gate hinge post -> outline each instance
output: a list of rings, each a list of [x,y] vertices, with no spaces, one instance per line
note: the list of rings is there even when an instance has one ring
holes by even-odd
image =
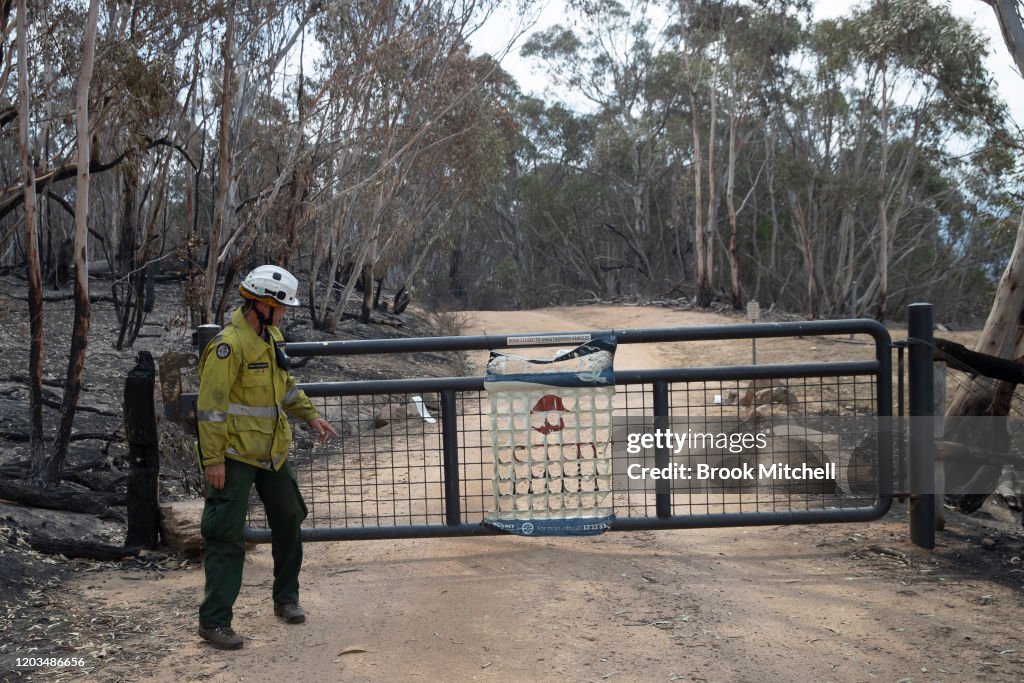
[[[912,340],[908,353],[909,406],[910,422],[909,426],[910,531],[912,542],[922,548],[931,549],[935,547],[935,535],[936,521],[934,488],[935,484],[934,435],[932,420],[934,416],[933,341],[933,312],[931,303],[915,303],[908,306],[908,343]]]

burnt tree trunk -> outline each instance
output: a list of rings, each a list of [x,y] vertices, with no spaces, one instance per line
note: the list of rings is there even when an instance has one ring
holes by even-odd
[[[935,338],[935,345],[949,365],[953,368],[983,375],[987,377],[1016,384],[1024,383],[1024,363],[1008,360],[987,354],[969,350],[959,343],[940,338]]]
[[[449,281],[449,293],[460,302],[465,302],[466,291],[462,281],[462,267],[463,251],[456,247],[450,252],[448,277]]]
[[[375,291],[373,299],[373,310],[381,310],[381,306],[380,301],[382,294],[384,282],[384,277],[378,277],[375,281]]]
[[[216,324],[221,325],[225,319],[228,307],[228,303],[230,295],[235,292],[235,288],[232,286],[241,269],[242,254],[238,253],[227,265],[226,264],[220,298],[217,306],[215,310],[215,318],[207,324]]]
[[[138,354],[136,367],[130,372],[126,381],[124,395],[124,409],[125,431],[129,445],[129,458],[130,468],[127,491],[128,524],[125,546],[152,548],[158,544],[159,520],[158,489],[159,467],[158,436],[154,403],[155,364],[150,352],[143,351]]]
[[[213,304],[215,296],[222,237],[231,231],[225,229],[225,225],[229,223],[234,210],[231,200],[232,166],[231,132],[232,102],[234,95],[235,43],[235,7],[232,1],[226,11],[225,29],[221,50],[223,62],[222,67],[222,84],[219,111],[217,180],[213,218],[210,228],[207,246],[207,260],[203,281],[205,290],[202,294],[201,323],[221,324],[223,309],[223,299],[215,314]]]
[[[888,104],[887,71],[883,66],[881,73],[881,96],[882,100],[881,115],[882,138],[881,143],[881,160],[879,169],[878,210],[879,242],[879,288],[876,315],[876,319],[881,322],[885,319],[887,305],[888,285],[888,274],[890,255],[890,229],[887,209],[886,182],[889,146],[888,131]]]
[[[29,400],[29,415],[30,445],[33,479],[39,485],[43,481],[46,459],[42,419],[43,333],[42,286],[38,245],[36,207],[35,171],[32,156],[30,114],[31,90],[28,78],[27,55],[27,36],[28,28],[26,0],[19,0],[17,11],[17,49],[18,57],[20,158],[24,185],[25,242],[28,280],[28,305],[30,321]]]
[[[363,291],[362,303],[359,317],[359,321],[365,324],[370,322],[372,307],[374,284],[374,265],[372,261],[368,261],[364,266],[362,271]]]
[[[115,301],[115,307],[119,320],[119,334],[114,348],[121,351],[125,346],[125,341],[132,316],[133,306],[137,305],[133,283],[137,275],[134,271],[136,267],[137,240],[138,232],[136,224],[137,212],[136,202],[138,182],[137,173],[130,168],[127,173],[122,174],[123,182],[121,232],[121,239],[117,261],[122,272],[130,273],[126,282],[115,281],[111,288]],[[119,296],[119,292],[123,292],[123,299]]]
[[[405,287],[402,287],[395,295],[392,307],[392,313],[396,314],[400,314],[405,311],[411,301],[411,295]]]

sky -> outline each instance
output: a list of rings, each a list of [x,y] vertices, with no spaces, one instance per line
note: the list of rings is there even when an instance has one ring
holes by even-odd
[[[982,0],[944,0],[954,13],[975,26],[989,41],[988,67],[996,82],[1003,100],[1009,105],[1012,116],[1019,126],[1024,127],[1024,81],[1014,67],[1013,61],[1003,41],[993,9]],[[524,92],[541,96],[551,85],[538,66],[519,56],[519,50],[528,35],[557,23],[567,23],[565,9],[566,3],[561,0],[542,2],[537,14],[537,21],[525,35],[518,38],[502,61],[502,67],[515,78]],[[480,51],[496,52],[514,38],[516,22],[512,11],[498,11],[479,31],[474,42]],[[848,13],[854,3],[838,0],[818,0],[815,4],[815,19],[836,17]],[[578,104],[570,94],[558,93],[570,104]]]

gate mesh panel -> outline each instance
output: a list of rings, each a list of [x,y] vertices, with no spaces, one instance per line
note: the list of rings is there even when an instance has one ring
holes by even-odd
[[[767,447],[738,455],[711,451],[687,457],[689,463],[703,462],[709,467],[737,467],[742,460],[756,466],[801,461],[837,465],[837,484],[820,481],[775,481],[673,480],[659,490],[669,495],[671,516],[696,516],[720,513],[839,509],[871,505],[878,492],[878,451],[874,435],[877,395],[874,375],[855,376],[677,382],[668,383],[669,427],[675,431],[737,429],[772,435]],[[293,424],[295,435],[290,459],[309,512],[305,528],[382,527],[445,524],[446,516],[442,437],[442,403],[437,393],[320,396],[311,399],[342,436],[323,445],[316,444],[305,425]],[[493,464],[487,399],[482,390],[457,392],[455,399],[458,448],[459,504],[462,522],[479,523],[492,505]],[[616,518],[656,517],[656,482],[631,478],[627,473],[630,464],[652,465],[653,455],[634,456],[625,452],[624,434],[617,432],[613,448],[613,502]],[[624,423],[650,422],[654,413],[653,383],[618,385],[613,416]],[[250,527],[266,528],[265,516],[254,489],[250,503]]]

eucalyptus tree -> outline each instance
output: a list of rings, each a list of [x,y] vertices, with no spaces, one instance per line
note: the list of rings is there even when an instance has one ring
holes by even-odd
[[[723,200],[729,228],[725,253],[729,263],[729,288],[731,302],[738,307],[742,298],[740,214],[752,210],[764,160],[751,172],[740,155],[755,135],[762,134],[760,121],[768,118],[788,58],[800,38],[798,13],[806,10],[806,2],[759,3],[717,2],[632,3],[628,8],[614,2],[581,2],[571,6],[578,11],[573,29],[557,26],[532,38],[523,52],[543,62],[559,86],[572,88],[591,103],[595,135],[584,171],[607,189],[596,195],[604,214],[593,218],[588,238],[568,244],[568,254],[588,245],[606,270],[628,272],[632,283],[647,292],[665,284],[671,289],[684,288],[692,273],[698,305],[710,305],[716,287],[715,262],[721,240],[719,225]],[[614,258],[602,258],[602,233],[615,240]],[[607,293],[621,293],[621,287],[606,286]]]
[[[890,266],[902,256],[893,252],[907,216],[914,208],[911,191],[922,152],[939,148],[953,133],[976,145],[986,145],[992,132],[984,125],[992,121],[1001,126],[1003,105],[990,92],[989,77],[983,62],[985,50],[982,38],[968,25],[954,16],[948,9],[922,0],[878,0],[836,23],[832,47],[849,51],[856,74],[867,84],[861,95],[867,106],[862,115],[872,116],[878,139],[870,161],[877,178],[872,192],[877,210],[871,236],[877,268],[864,295],[876,300],[876,315],[882,319],[887,312],[890,289]]]
[[[75,312],[64,395],[61,403],[59,423],[53,450],[47,463],[45,479],[50,482],[58,481],[69,446],[73,420],[81,390],[91,317],[89,297],[88,270],[86,259],[88,231],[90,177],[88,170],[92,128],[90,116],[90,88],[94,62],[99,0],[90,0],[82,43],[82,54],[77,86],[75,115],[77,168],[74,243],[74,284]]]
[[[849,17],[812,24],[807,2],[638,3],[627,7],[612,1],[573,3],[573,27],[555,26],[529,40],[524,52],[543,65],[561,91],[577,94],[572,105],[522,101],[519,117],[524,133],[505,187],[517,188],[496,203],[496,225],[487,233],[501,250],[479,259],[480,274],[521,301],[543,302],[524,282],[543,276],[549,293],[605,296],[695,286],[698,303],[705,304],[725,288],[732,305],[739,305],[746,289],[765,294],[781,306],[815,315],[845,314],[855,281],[860,283],[860,302],[906,297],[917,291],[942,291],[958,279],[977,277],[990,240],[979,240],[980,222],[999,219],[969,206],[996,206],[995,187],[976,182],[979,168],[998,175],[1009,167],[994,145],[1004,139],[1002,105],[987,92],[979,39],[945,10],[932,10],[923,0],[893,0],[857,8]],[[716,261],[728,260],[728,277],[716,273]],[[454,258],[454,272],[467,266]]]
[[[523,307],[571,301],[587,295],[605,295],[609,279],[599,250],[612,248],[604,233],[591,230],[601,217],[601,182],[586,173],[598,125],[594,117],[573,110],[560,103],[549,103],[511,90],[506,105],[514,125],[503,129],[507,134],[506,151],[497,180],[489,184],[479,198],[463,208],[430,265],[434,294],[468,307]]]
[[[664,58],[668,17],[664,7],[643,0],[625,5],[613,0],[569,3],[577,18],[572,27],[557,25],[533,36],[523,48],[523,55],[540,60],[556,87],[570,89],[588,102],[594,137],[586,171],[606,188],[597,198],[599,210],[585,229],[592,234],[577,246],[591,251],[583,259],[591,263],[591,272],[605,273],[602,288],[608,294],[635,293],[638,287],[647,288],[658,279],[655,263],[662,225],[653,224],[654,206],[668,178],[670,118],[682,97],[671,75],[677,65]]]
[[[720,1],[703,3],[678,2],[677,49],[681,57],[686,90],[689,95],[689,143],[692,150],[693,202],[695,217],[694,242],[696,254],[697,302],[705,306],[710,303],[714,286],[714,255],[718,237],[719,205],[724,201],[729,231],[725,253],[729,268],[728,287],[730,303],[738,309],[742,303],[739,215],[753,206],[754,196],[769,161],[768,157],[741,159],[741,152],[757,136],[768,137],[767,126],[781,103],[792,56],[805,36],[801,27],[809,14],[809,3],[801,0],[783,0],[765,3]],[[743,164],[744,192],[737,206],[737,176]],[[718,130],[722,121],[726,130]]]
[[[497,62],[469,56],[467,38],[494,7],[493,2],[470,0],[455,3],[436,1],[419,3],[366,2],[335,6],[316,20],[317,39],[326,47],[319,66],[323,73],[342,76],[333,78],[332,94],[343,118],[336,127],[338,151],[331,168],[333,218],[332,238],[318,250],[333,255],[314,320],[334,330],[359,280],[371,289],[377,264],[386,265],[421,231],[429,228],[461,194],[473,191],[477,184],[466,173],[500,150],[488,149],[487,140],[493,140],[493,116],[487,113],[495,101],[489,85],[501,75]],[[319,278],[324,258],[314,258],[313,278]],[[367,319],[369,297],[365,297],[361,317]]]
[[[1020,322],[1024,316],[1024,212],[1022,210],[1016,233],[1016,239],[998,282],[988,315],[975,349],[987,354],[1020,362],[1024,357],[1024,336]],[[1017,384],[1004,381],[995,382],[978,374],[959,386],[947,411],[950,416],[978,415],[995,416],[1007,416]],[[1017,0],[985,0],[993,9],[1001,28],[1006,49],[1020,72],[1024,74],[1024,4]],[[1000,468],[990,467],[974,473],[976,482],[966,496],[957,495],[953,498],[962,510],[970,512],[978,508],[987,496],[979,492],[991,490],[997,482]],[[968,434],[946,434],[950,440],[969,442],[972,436]],[[1024,139],[1017,135],[1015,153],[1019,156]],[[1008,446],[1010,441],[1008,433],[1003,432],[1003,443]],[[972,426],[970,422],[960,422],[960,427],[968,429]],[[1019,193],[1016,202],[1020,211]]]
[[[294,51],[307,25],[322,9],[318,2],[279,5],[250,1],[228,0],[224,13],[224,28],[219,38],[221,60],[218,105],[217,159],[214,210],[208,238],[202,297],[202,320],[206,322],[222,319],[231,282],[236,278],[245,244],[255,238],[285,179],[292,176],[301,144],[295,144],[275,174],[262,173],[268,170],[255,155],[261,148],[259,141],[281,143],[282,137],[267,139],[250,136],[254,131],[254,102],[260,98],[267,104],[267,93],[282,84],[281,65]],[[225,284],[215,315],[213,304],[218,277],[223,277]],[[240,197],[240,183],[249,180],[248,196]]]
[[[103,13],[98,48],[101,58],[94,69],[94,90],[103,96],[96,102],[98,123],[93,139],[99,149],[121,150],[121,162],[95,183],[97,217],[91,231],[115,275],[110,288],[120,326],[114,348],[121,349],[132,345],[140,332],[147,312],[146,287],[151,284],[160,260],[174,254],[172,247],[188,239],[181,196],[184,173],[198,173],[201,156],[195,153],[196,126],[192,120],[200,89],[201,41],[194,39],[216,16],[216,8],[197,8],[187,3],[140,0],[135,3],[111,6]]]
[[[573,111],[558,103],[548,106],[533,98],[520,102],[517,117],[523,127],[517,148],[514,214],[509,213],[518,224],[509,236],[517,248],[499,261],[496,270],[499,287],[517,300],[534,305],[570,301],[587,296],[606,297],[620,294],[612,277],[620,249],[619,238],[608,230],[597,231],[593,228],[607,220],[602,205],[602,197],[606,192],[606,183],[600,175],[590,172],[595,162],[595,146],[602,127],[598,117]]]
[[[682,39],[680,49],[683,61],[686,91],[688,96],[689,126],[692,161],[696,301],[700,307],[710,306],[713,295],[715,241],[717,236],[717,220],[719,203],[718,182],[719,169],[716,163],[719,97],[724,47],[722,38],[723,26],[726,20],[720,4],[705,5],[681,0],[679,4],[679,28]]]
[[[439,248],[436,241],[447,236],[448,253],[453,256],[460,250],[474,254],[492,219],[482,209],[505,174],[517,126],[513,119],[514,97],[518,93],[511,79],[487,54],[482,57],[455,59],[446,79],[451,91],[469,90],[472,94],[427,131],[424,147],[415,160],[417,181],[410,184],[394,206],[392,221],[395,227],[388,239],[390,246],[384,253],[377,277],[379,286],[390,269],[402,277],[397,289],[405,288],[425,262],[426,256],[421,250]],[[365,296],[361,316],[365,320],[369,312]],[[417,241],[421,246],[415,251],[409,248]]]
[[[999,357],[1018,359],[1024,356],[1024,337],[1021,332],[1020,320],[1024,314],[1024,210],[1022,210],[1014,245],[998,283],[993,302],[980,338],[976,346],[976,350]],[[1024,4],[1019,0],[983,0],[993,8],[1002,31],[1006,50],[1020,72],[1024,75]],[[969,410],[977,410],[969,405],[982,406],[991,400],[994,393],[992,385],[981,381],[974,381],[958,393],[949,411],[951,415],[965,414]],[[1024,137],[1018,136],[1017,145],[1024,145]],[[1018,146],[1015,152],[1019,156],[1022,147]]]

